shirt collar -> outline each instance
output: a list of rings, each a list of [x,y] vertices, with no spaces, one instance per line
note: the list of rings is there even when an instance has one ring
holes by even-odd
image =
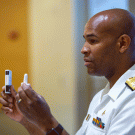
[[[135,76],[135,65],[133,65],[130,69],[125,72],[117,81],[114,85],[110,90],[108,93],[109,96],[115,101],[123,91],[126,86],[126,84],[125,83],[128,78],[133,77]]]
[[[110,88],[110,83],[108,82],[106,86],[103,90],[101,96],[101,101],[103,97],[103,96],[107,94],[109,92]]]

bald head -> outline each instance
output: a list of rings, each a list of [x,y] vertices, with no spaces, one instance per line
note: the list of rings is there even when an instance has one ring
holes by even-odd
[[[85,28],[88,32],[92,27],[95,31],[102,33],[106,33],[111,35],[117,38],[118,38],[122,35],[127,35],[127,37],[125,36],[130,45],[129,45],[128,49],[130,49],[129,52],[133,51],[132,52],[132,56],[133,56],[135,60],[134,52],[135,54],[135,16],[130,12],[126,10],[120,9],[109,9],[111,10],[107,10],[100,12],[92,17],[87,23],[85,27]]]
[[[92,17],[92,19],[97,18],[99,18],[101,15],[104,19],[103,23],[104,22],[105,24],[103,25],[106,25],[106,29],[114,34],[114,33],[120,36],[120,35],[125,34],[129,35],[132,38],[134,36],[135,30],[134,28],[135,24],[135,19],[134,15],[130,12],[126,10],[120,9],[113,9],[109,10],[103,11],[99,13]]]
[[[100,28],[98,27],[102,27],[102,30],[100,31],[106,31],[111,34],[115,34],[117,36],[121,36],[119,35],[125,34],[129,35],[131,39],[134,38],[135,30],[135,16],[130,12],[126,10],[120,9],[109,9],[111,10],[106,10],[99,13],[95,15],[90,19],[86,25],[91,21],[93,21],[94,24],[95,22],[95,27]]]

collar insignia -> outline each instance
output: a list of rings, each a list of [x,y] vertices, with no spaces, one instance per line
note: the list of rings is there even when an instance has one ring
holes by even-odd
[[[102,113],[102,116],[105,114],[106,110]]]
[[[132,77],[128,79],[125,83],[133,92],[135,89],[135,77]]]

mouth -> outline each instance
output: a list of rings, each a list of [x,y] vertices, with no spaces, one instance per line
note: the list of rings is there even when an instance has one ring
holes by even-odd
[[[84,66],[89,67],[90,66],[92,62],[86,62],[85,61]]]
[[[91,65],[90,64],[93,62],[89,59],[87,58],[84,58],[85,63],[83,64],[87,67]]]

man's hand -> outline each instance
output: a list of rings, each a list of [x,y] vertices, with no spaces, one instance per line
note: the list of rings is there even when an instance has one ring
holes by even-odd
[[[34,123],[41,128],[46,132],[53,128],[54,126],[55,128],[58,124],[58,123],[52,115],[49,107],[45,100],[42,96],[38,94],[32,89],[30,85],[26,85],[24,82],[23,85],[18,88],[18,93],[15,97],[15,98],[17,102],[17,104],[20,110],[26,118],[30,121]],[[21,102],[20,100],[21,98]]]
[[[5,86],[3,86],[2,89],[3,91],[1,93],[2,99],[0,96],[0,103],[3,105],[2,108],[1,108],[6,115],[13,120],[19,122],[23,119],[24,116],[23,115],[20,111],[17,105],[16,99],[14,98],[12,94],[5,94]],[[11,89],[14,89],[12,84]]]
[[[2,96],[2,98],[0,98],[0,103],[3,105],[1,109],[2,109],[7,116],[13,120],[14,120],[20,123],[27,129],[30,134],[31,135],[42,135],[49,131],[51,129],[57,127],[58,123],[57,121],[52,115],[50,111],[50,109],[44,98],[33,90],[30,85],[23,84],[23,85],[18,88],[18,94],[14,89],[12,85],[11,88],[11,94],[5,94],[5,88],[3,85],[3,90],[1,94]],[[70,135],[64,130],[63,130],[62,135]],[[21,98],[21,102],[20,100]]]

